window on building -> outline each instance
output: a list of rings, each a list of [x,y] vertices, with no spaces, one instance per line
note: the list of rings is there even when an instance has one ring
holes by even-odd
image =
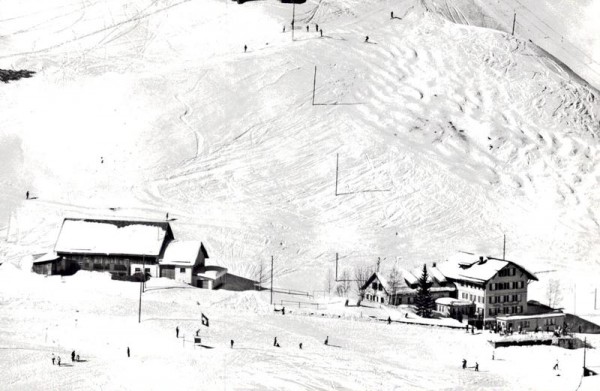
[[[373,290],[377,290],[377,283],[372,283],[372,288]]]
[[[135,271],[136,273],[141,271],[141,268],[137,267],[136,266]]]
[[[185,268],[180,268],[180,273],[185,273]]]

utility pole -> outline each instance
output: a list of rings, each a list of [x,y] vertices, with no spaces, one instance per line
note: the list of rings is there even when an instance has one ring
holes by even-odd
[[[142,282],[140,282],[140,288],[139,299],[138,316],[138,323],[141,323],[141,313],[142,295],[142,288],[143,290]]]
[[[271,306],[273,303],[273,256],[271,256],[271,295],[270,300]]]
[[[143,275],[142,282],[142,292],[145,292],[145,283],[146,279],[145,264],[145,255],[143,255],[143,262],[142,275]]]
[[[574,311],[573,315],[576,315],[576,282],[574,285]]]
[[[317,66],[315,66],[314,77],[313,86],[312,103],[313,107],[315,104],[315,96],[316,82]]]
[[[338,176],[339,158],[339,154],[340,153],[336,154],[336,169],[335,186],[335,196],[339,195],[338,194]],[[336,277],[337,279],[337,275],[336,273]]]
[[[598,309],[597,308],[596,306],[597,302],[597,288],[595,288],[594,301],[594,310]]]
[[[505,261],[506,247],[506,236],[504,233],[503,238],[503,261]]]
[[[336,251],[335,269],[335,280],[338,281],[338,265],[339,255]]]
[[[514,12],[513,23],[512,27],[512,31],[511,35],[515,36],[514,35],[515,30],[516,18],[516,12]]]
[[[293,2],[293,11],[291,27],[292,29],[292,41],[294,41],[294,37],[295,21],[295,0]]]
[[[586,352],[587,342],[587,338],[584,338],[584,349],[583,366],[583,375],[584,377],[587,376],[586,363]]]

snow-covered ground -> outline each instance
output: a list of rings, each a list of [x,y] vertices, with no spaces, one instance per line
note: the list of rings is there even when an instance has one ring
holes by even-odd
[[[296,312],[296,308],[288,307],[285,315],[272,311],[268,303],[268,292],[241,292],[209,291],[182,287],[174,282],[161,279],[150,280],[142,301],[142,323],[137,323],[139,284],[110,280],[106,274],[81,272],[72,277],[45,277],[24,272],[8,264],[0,266],[0,368],[2,375],[0,389],[13,390],[53,389],[152,390],[216,389],[231,390],[475,390],[564,390],[577,388],[581,375],[582,350],[572,351],[554,347],[498,348],[494,352],[487,341],[489,334],[468,334],[461,330],[381,322],[359,314],[369,309],[358,307],[344,307],[340,300],[322,312],[328,316]],[[471,367],[479,362],[480,372],[460,369],[463,357]],[[600,364],[600,355],[593,349],[588,354],[588,362]],[[58,355],[67,366],[51,366],[51,353]],[[192,337],[199,328],[204,347],[194,346]],[[86,361],[71,363],[69,354],[74,350]],[[209,318],[209,328],[200,326],[201,312]],[[557,358],[560,364],[560,372],[551,370]],[[600,337],[591,336],[592,344],[600,344]],[[273,337],[278,338],[281,348],[273,347]],[[235,340],[234,349],[230,348],[230,339]],[[180,339],[175,334],[176,326],[180,331]],[[322,345],[327,336],[330,346]],[[125,354],[128,346],[131,352],[130,358]]]
[[[507,256],[540,273],[541,282],[530,285],[530,298],[543,301],[547,279],[560,277],[567,309],[597,320],[593,297],[600,271],[599,113],[598,92],[576,79],[523,36],[449,22],[446,15],[426,11],[421,0],[310,0],[296,7],[295,41],[290,32],[292,6],[272,0],[239,4],[231,1],[143,0],[115,1],[3,0],[0,15],[0,68],[36,70],[34,77],[0,85],[0,261],[27,267],[30,255],[53,249],[63,217],[98,217],[162,219],[168,211],[176,238],[203,241],[212,261],[243,277],[253,277],[259,263],[275,256],[276,286],[319,291],[339,252],[341,269],[373,264],[381,256],[384,273],[396,263],[408,269],[442,259],[460,249],[501,255],[503,234],[507,234]],[[130,381],[142,368],[122,360],[123,344],[137,341],[147,365],[165,365],[172,369],[135,380],[157,386],[172,377],[222,386],[224,369],[194,372],[190,369],[216,362],[234,372],[225,377],[239,388],[259,382],[255,366],[292,389],[292,380],[318,389],[332,388],[325,375],[331,370],[339,388],[393,389],[395,384],[428,390],[450,384],[478,387],[469,372],[454,372],[462,355],[481,353],[481,366],[487,368],[484,337],[478,348],[452,330],[439,331],[399,325],[396,334],[378,323],[305,317],[263,317],[264,299],[255,294],[164,290],[157,294],[156,314],[165,312],[187,294],[208,301],[252,301],[251,310],[219,309],[213,316],[226,324],[216,336],[220,349],[187,352],[170,340],[174,321],[148,322],[138,326],[130,312],[138,288],[108,280],[97,289],[125,293],[122,305],[113,294],[94,303],[77,328],[106,337],[95,340],[68,330],[66,313],[96,298],[74,289],[80,276],[53,286],[55,279],[32,277],[23,289],[31,300],[15,299],[15,285],[3,286],[2,326],[10,347],[25,345],[28,322],[36,334],[53,322],[65,322],[54,340],[70,350],[73,343],[97,358],[88,364],[99,383],[108,384],[110,375]],[[259,349],[250,359],[222,349],[239,322],[246,322],[248,344],[267,347],[276,330],[316,343],[331,329],[349,333],[342,345],[354,350],[307,357]],[[542,347],[519,351],[524,360],[481,375],[481,387],[513,388],[533,356],[553,360]],[[10,378],[18,382],[36,381],[25,373],[38,369],[35,352],[11,351]],[[70,369],[72,384],[86,384],[85,371],[78,365]],[[140,345],[146,335],[166,350],[161,361],[158,349]],[[294,378],[298,366],[308,367],[313,359],[324,365]],[[422,333],[433,340],[422,357],[419,343]],[[575,378],[566,374],[549,385],[565,385]],[[280,389],[276,383],[256,383],[256,389]],[[593,50],[595,36],[589,34],[590,45],[577,46],[579,51]],[[386,347],[369,348],[370,340],[390,342]],[[311,104],[315,65],[317,69],[315,105]],[[575,13],[561,12],[570,21],[585,8],[574,7]],[[336,154],[339,158],[338,196],[335,192]],[[123,328],[123,333],[103,331],[101,326]],[[64,377],[48,371],[48,382]],[[226,359],[239,360],[240,365],[225,365]],[[588,27],[581,27],[576,34],[584,38]],[[26,189],[37,199],[24,201]],[[131,375],[117,370],[129,364]],[[46,351],[39,361],[48,364]]]

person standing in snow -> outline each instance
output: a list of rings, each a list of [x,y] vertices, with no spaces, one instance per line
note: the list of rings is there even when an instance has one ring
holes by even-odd
[[[309,32],[309,27],[307,24],[306,29],[306,31]]]
[[[74,362],[75,360],[75,351],[72,351],[71,356],[71,361]]]
[[[285,33],[286,29],[285,24],[283,27],[283,33]]]
[[[54,353],[52,353],[52,365],[55,365],[55,361],[56,359]]]
[[[299,343],[299,348],[301,351],[303,347],[303,343]]]
[[[468,360],[464,359],[462,361],[462,369],[466,369],[467,365],[467,361]]]
[[[395,18],[394,17],[393,10],[391,13],[391,19]]]
[[[234,340],[230,340],[230,348],[233,348],[234,344]]]
[[[559,361],[557,358],[554,366],[553,369],[554,370],[558,370],[559,368]]]
[[[247,45],[244,45],[244,53],[248,52],[247,51]]]
[[[277,337],[275,337],[274,340],[273,346],[277,346],[278,344]]]
[[[26,191],[26,199],[29,199],[29,191]]]
[[[318,32],[319,30],[319,28],[318,24],[315,24],[315,31]]]
[[[492,355],[492,360],[495,360],[495,350],[493,350]]]
[[[79,362],[80,361],[80,357],[78,353],[76,356],[76,361]]]
[[[475,368],[474,366],[475,371],[479,371],[479,366],[477,362],[476,361]]]
[[[131,348],[127,347],[127,356],[129,359],[130,355],[130,349]]]
[[[324,342],[325,345],[328,345],[328,336],[327,336],[325,341]]]
[[[57,364],[60,368],[61,364],[61,359],[59,355],[57,358]]]
[[[285,315],[285,307],[282,307],[282,315]]]
[[[323,37],[323,30],[322,29],[318,30],[320,31],[320,37]]]
[[[369,36],[366,36],[365,39],[365,43],[368,43],[369,39]]]
[[[387,321],[388,325],[391,324],[391,318],[392,317],[388,316],[388,320]]]
[[[178,338],[179,332],[179,328],[180,327],[176,326],[176,338]]]

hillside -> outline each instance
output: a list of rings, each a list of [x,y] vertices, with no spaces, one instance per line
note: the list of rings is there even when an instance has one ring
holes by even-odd
[[[177,238],[203,240],[213,261],[249,278],[259,262],[275,255],[278,283],[294,288],[322,289],[322,277],[339,252],[343,268],[373,263],[381,256],[384,270],[397,262],[408,267],[439,260],[459,249],[501,254],[503,233],[507,235],[508,258],[518,260],[533,270],[562,270],[566,286],[587,275],[586,296],[599,270],[600,196],[598,192],[600,116],[597,92],[576,80],[529,41],[497,31],[452,23],[440,14],[427,12],[420,1],[309,1],[296,7],[295,42],[290,35],[291,5],[275,2],[181,1],[8,1],[4,2],[0,35],[0,68],[34,70],[34,77],[0,85],[2,148],[0,256],[17,264],[29,254],[51,250],[63,216],[162,218],[169,211]],[[318,66],[315,105],[311,105],[314,68]],[[339,195],[335,195],[336,155],[339,159]],[[38,199],[22,200],[27,189]],[[323,29],[323,38],[314,29],[315,22]]]

